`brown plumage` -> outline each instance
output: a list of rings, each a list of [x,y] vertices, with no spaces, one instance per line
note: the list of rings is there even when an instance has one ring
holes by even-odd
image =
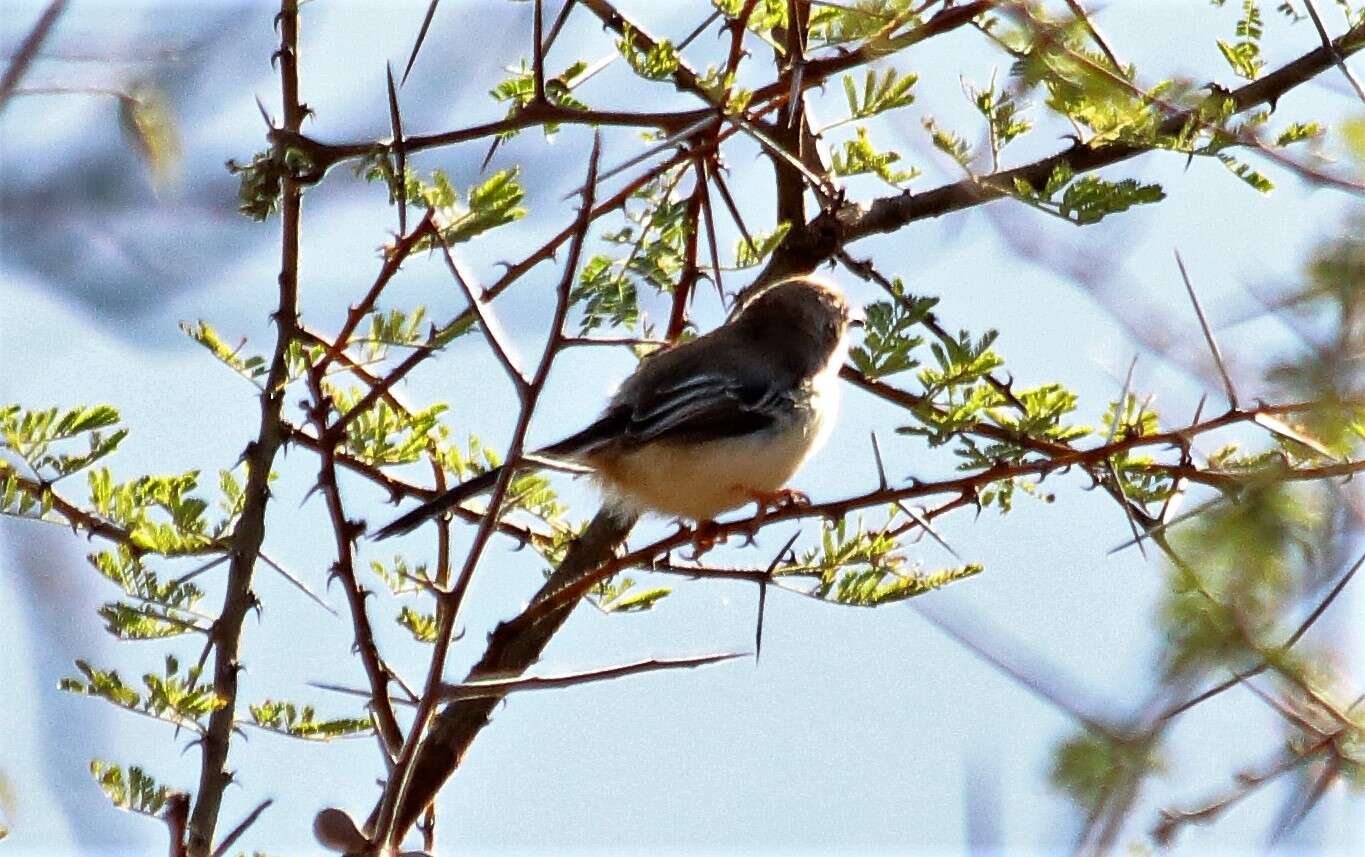
[[[699,521],[778,493],[827,435],[837,409],[837,372],[847,352],[846,333],[861,318],[831,282],[811,277],[798,277],[775,284],[753,297],[733,319],[708,334],[647,357],[617,391],[598,420],[581,431],[536,453],[538,457],[566,459],[591,468],[604,489],[619,501],[641,509]],[[499,476],[496,468],[454,488],[392,522],[374,535],[380,539],[407,532],[474,495],[491,489]]]

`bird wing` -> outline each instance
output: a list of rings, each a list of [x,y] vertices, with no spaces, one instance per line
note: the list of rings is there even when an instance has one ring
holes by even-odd
[[[629,408],[629,418],[621,439],[627,446],[662,441],[697,443],[744,435],[772,428],[795,404],[791,390],[772,383],[741,378],[731,374],[709,373],[690,377],[670,387],[655,390],[654,394]]]

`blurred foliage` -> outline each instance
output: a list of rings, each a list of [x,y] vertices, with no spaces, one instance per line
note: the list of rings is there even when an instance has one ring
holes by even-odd
[[[164,190],[178,178],[182,164],[182,146],[177,122],[167,95],[150,82],[144,81],[132,87],[129,93],[119,97],[119,119],[125,132],[148,166],[154,188]]]
[[[1050,776],[1053,786],[1065,793],[1086,812],[1095,812],[1104,801],[1119,791],[1123,784],[1135,782],[1148,775],[1161,772],[1165,766],[1142,741],[1126,741],[1087,731],[1065,741],[1056,750]]]

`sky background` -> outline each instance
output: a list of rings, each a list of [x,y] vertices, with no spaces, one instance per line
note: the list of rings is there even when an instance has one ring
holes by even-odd
[[[963,852],[970,816],[990,821],[985,837],[1012,854],[1066,849],[1079,828],[1070,803],[1046,785],[1052,750],[1075,724],[963,649],[903,604],[871,611],[833,606],[778,592],[769,597],[762,659],[516,697],[502,705],[439,800],[442,853]],[[157,193],[119,130],[112,98],[82,96],[17,98],[0,117],[0,400],[37,407],[109,402],[133,431],[110,464],[117,478],[202,468],[211,487],[257,429],[255,391],[177,331],[177,322],[201,319],[266,351],[278,263],[278,219],[257,225],[235,214],[235,182],[221,167],[263,146],[256,96],[278,114],[269,4],[74,2],[26,85],[90,86],[152,74],[173,98],[186,154],[179,182]],[[1202,392],[1217,392],[1170,250],[1181,248],[1246,399],[1266,391],[1258,372],[1293,341],[1272,321],[1230,325],[1254,306],[1248,292],[1292,286],[1312,246],[1345,228],[1351,200],[1266,166],[1279,189],[1263,198],[1214,163],[1152,154],[1105,173],[1162,182],[1170,198],[1080,230],[1005,202],[853,245],[917,293],[938,296],[944,326],[997,327],[1008,370],[1025,386],[1058,379],[1080,394],[1082,420],[1097,423],[1133,354],[1141,353],[1133,387],[1173,420],[1187,420]],[[162,853],[164,827],[111,809],[85,770],[90,757],[146,766],[161,783],[193,789],[199,754],[167,727],[55,689],[79,656],[134,680],[172,650],[192,662],[200,640],[118,645],[102,634],[94,610],[117,593],[84,563],[93,546],[58,527],[0,518],[0,776],[10,785],[8,854]],[[986,573],[916,601],[1054,680],[1084,709],[1118,717],[1141,704],[1160,645],[1151,625],[1165,570],[1132,551],[1105,555],[1128,535],[1122,513],[1075,474],[1049,480],[1055,504],[1019,499],[1013,514],[949,515],[939,529],[965,560],[984,563]],[[317,115],[306,130],[330,142],[387,136],[384,61],[402,67],[426,3],[339,2],[304,6],[301,91]],[[228,830],[263,797],[276,801],[241,844],[276,854],[320,854],[308,830],[317,809],[338,805],[362,817],[372,804],[380,762],[369,738],[318,746],[254,731],[231,752],[241,787],[228,789],[220,830]],[[604,616],[582,607],[550,646],[536,673],[752,648],[756,599],[753,587],[668,579],[675,594],[644,615]],[[459,127],[502,115],[486,92],[527,49],[530,4],[445,0],[402,100],[409,134]],[[266,609],[245,628],[243,703],[272,697],[312,703],[327,717],[357,714],[355,702],[303,686],[310,681],[362,684],[346,621],[327,615],[263,567],[255,582]],[[1164,750],[1168,771],[1150,782],[1123,842],[1142,842],[1160,807],[1189,807],[1228,788],[1236,771],[1270,757],[1283,737],[1282,721],[1247,692],[1233,691],[1183,717]],[[330,331],[372,275],[394,214],[343,166],[306,197],[301,276],[306,323]],[[1111,0],[1095,18],[1147,83],[1165,75],[1229,82],[1212,36],[1230,37],[1236,13],[1198,0]],[[486,282],[569,219],[591,132],[568,127],[551,143],[529,131],[498,151],[493,168],[522,164],[529,217],[466,247],[461,256]],[[1009,63],[966,30],[909,51],[896,65],[920,73],[916,105],[879,135],[924,171],[917,190],[957,177],[925,144],[919,115],[971,129],[956,71],[982,84]],[[411,403],[452,402],[447,423],[500,449],[511,432],[514,398],[478,337],[465,337],[416,371],[400,392]],[[837,434],[796,483],[818,501],[876,479],[867,433],[878,426],[893,479],[947,474],[952,457],[887,432],[889,410],[851,389]],[[275,464],[282,476],[268,518],[267,550],[321,591],[333,551],[322,502],[302,503],[317,460],[296,449]],[[495,541],[473,583],[447,675],[462,676],[494,623],[517,612],[542,579],[538,562]],[[582,423],[634,365],[629,354],[576,348],[557,365],[530,440],[547,442]],[[1285,793],[1277,784],[1241,803],[1213,827],[1185,829],[1175,853],[1260,852]],[[1365,840],[1362,804],[1337,787],[1279,852],[1354,852]],[[543,264],[496,303],[524,355],[537,355],[557,267]],[[462,304],[438,259],[412,260],[386,298],[448,319]],[[1336,647],[1346,674],[1360,675],[1365,600],[1352,588],[1308,638]],[[1276,119],[1339,120],[1362,112],[1336,73],[1283,99]],[[593,106],[665,109],[688,104],[663,86],[643,90],[618,63],[582,90]],[[768,162],[740,144],[729,155],[730,183],[756,228],[770,227]],[[371,603],[383,653],[415,681],[429,653],[389,620],[398,604],[382,598]],[[554,68],[611,50],[588,16],[578,12],[548,62]],[[698,19],[695,4],[621,3],[655,32],[679,40]],[[484,143],[417,155],[418,169],[445,168],[459,188],[477,181]],[[1283,28],[1269,3],[1268,68],[1317,45],[1311,26]],[[351,479],[342,483],[352,514],[383,522],[394,514],[377,490]],[[716,558],[763,566],[793,531],[791,523],[769,529],[756,550],[725,549]],[[11,53],[39,6],[13,2],[0,19],[0,47]],[[1041,135],[1008,152],[1012,164],[1052,151],[1060,141]],[[927,571],[957,563],[928,541],[908,549]],[[606,134],[607,164],[635,150],[628,132]],[[724,316],[709,292],[696,305],[703,330]],[[592,511],[589,489],[563,483],[579,518]],[[1132,327],[1169,337],[1165,354],[1135,342]],[[840,116],[837,84],[815,108],[825,123]],[[147,53],[194,45],[176,62],[142,62]],[[1058,269],[1056,259],[1083,259],[1084,283]],[[637,545],[669,526],[656,520],[635,532]],[[721,43],[705,36],[696,45],[700,65]],[[835,272],[862,301],[877,293]],[[90,53],[121,60],[112,64],[77,61]],[[361,560],[393,555],[363,544]]]

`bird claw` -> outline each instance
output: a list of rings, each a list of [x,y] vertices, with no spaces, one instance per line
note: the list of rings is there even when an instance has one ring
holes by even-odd
[[[687,559],[695,562],[705,553],[711,550],[716,544],[725,542],[725,535],[721,532],[718,524],[715,520],[698,521],[692,532],[692,542],[693,552]]]
[[[745,546],[753,545],[758,531],[764,524],[770,514],[789,508],[809,506],[811,502],[809,496],[803,492],[793,488],[783,488],[773,492],[763,492],[750,489],[741,489],[756,506],[756,513],[746,531]]]

